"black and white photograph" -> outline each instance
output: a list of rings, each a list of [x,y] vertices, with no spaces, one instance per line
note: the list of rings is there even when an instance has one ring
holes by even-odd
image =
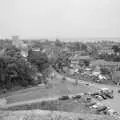
[[[120,0],[0,0],[0,120],[120,120]]]

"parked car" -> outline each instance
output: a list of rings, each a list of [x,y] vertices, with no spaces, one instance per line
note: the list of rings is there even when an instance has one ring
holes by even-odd
[[[71,99],[80,99],[81,97],[81,95],[76,95],[71,97],[73,98]]]
[[[101,106],[102,106],[104,105],[98,102],[94,105],[90,107],[94,109],[96,109]]]
[[[85,104],[87,107],[92,107],[92,106],[97,104],[95,99],[91,99],[91,101]]]
[[[89,102],[91,103],[86,103],[86,106],[89,107],[90,107],[96,104],[96,102]]]
[[[105,100],[109,98],[104,94],[101,94],[101,97]]]
[[[100,103],[98,103],[90,107],[98,114],[99,114],[103,112],[104,114],[104,111],[108,108],[106,106]]]
[[[68,100],[69,98],[69,96],[62,96],[58,99],[61,100]]]
[[[101,101],[104,100],[102,96],[98,95],[95,96],[97,100]]]
[[[111,90],[108,88],[103,88],[99,90],[101,91],[100,92],[103,96],[103,94],[109,98],[111,98],[112,100],[113,96],[113,90]]]
[[[105,106],[100,106],[96,108],[96,113],[100,113],[103,112],[104,114],[104,111],[108,108]]]
[[[90,95],[93,97],[100,94],[99,92],[95,92]]]
[[[119,115],[118,114],[114,109],[109,109],[107,112],[107,114],[111,116],[115,115]]]

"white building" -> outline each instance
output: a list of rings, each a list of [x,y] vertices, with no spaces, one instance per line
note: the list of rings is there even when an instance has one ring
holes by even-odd
[[[12,45],[17,46],[15,47],[21,50],[21,53],[23,57],[27,57],[28,55],[28,45],[23,42],[23,40],[20,40],[19,36],[13,36],[12,39]]]

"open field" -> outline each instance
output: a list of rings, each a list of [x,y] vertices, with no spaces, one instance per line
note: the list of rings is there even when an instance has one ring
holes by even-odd
[[[82,99],[78,99],[80,100],[77,102],[73,100],[62,100],[48,101],[44,102],[46,101],[44,101],[40,103],[34,103],[30,105],[15,106],[13,107],[7,108],[10,110],[31,110],[38,109],[43,110],[58,111],[70,112],[77,113],[94,113],[87,107],[86,107]]]
[[[31,100],[36,99],[51,97],[54,97],[60,95],[65,95],[72,94],[81,93],[92,92],[96,91],[96,88],[95,87],[87,86],[84,84],[75,85],[72,83],[68,81],[63,82],[62,79],[62,77],[58,76],[55,80],[51,81],[49,86],[48,87],[47,89],[45,86],[40,86],[32,88],[28,88],[28,89],[21,90],[14,92],[12,92],[6,95],[6,94],[1,96],[1,97],[5,97],[7,99],[8,103],[9,105],[9,103],[13,103],[18,102]]]
[[[7,99],[8,103],[9,104],[17,102],[27,101],[37,99],[39,98],[52,97],[60,95],[64,95],[80,93],[92,92],[96,91],[96,88],[104,87],[108,87],[107,85],[94,84],[93,86],[84,84],[83,83],[79,83],[79,85],[75,86],[77,85],[73,84],[74,82],[64,81],[63,83],[61,75],[52,81],[50,83],[49,87],[47,88],[44,86],[40,86],[32,88],[30,88],[14,92],[10,93],[9,94],[4,96]],[[55,102],[51,107],[51,104],[43,104],[43,106],[42,106],[38,104],[32,104],[32,105],[28,107],[27,105],[21,106],[20,110],[28,110],[37,109],[50,110],[55,111],[53,110],[69,112],[79,113],[83,113],[90,114],[90,110],[80,103],[76,103],[75,101],[67,101],[65,102]],[[115,105],[119,104],[118,103],[118,100],[115,96],[115,100],[109,100],[108,105],[116,100],[117,100]],[[13,108],[13,110],[17,110],[17,108]],[[115,92],[116,96],[117,96],[117,91]],[[115,110],[116,106],[115,106],[113,107]],[[118,112],[119,112],[119,107],[118,110],[117,108]],[[104,102],[103,102],[103,103],[107,104]],[[114,90],[116,89],[115,87]],[[74,79],[72,80],[74,81]],[[108,86],[110,87],[112,86]],[[111,107],[113,106],[109,106]]]

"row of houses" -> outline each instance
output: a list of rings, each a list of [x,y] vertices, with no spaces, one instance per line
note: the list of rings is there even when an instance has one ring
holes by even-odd
[[[87,61],[89,62],[93,59],[89,56],[83,56],[75,55],[70,57],[71,65],[77,67],[78,66],[82,66],[83,65],[84,67],[84,62]]]
[[[99,55],[103,54],[107,54],[110,55],[114,54],[114,52],[112,48],[110,47],[103,47],[103,49],[100,49],[98,52]]]

